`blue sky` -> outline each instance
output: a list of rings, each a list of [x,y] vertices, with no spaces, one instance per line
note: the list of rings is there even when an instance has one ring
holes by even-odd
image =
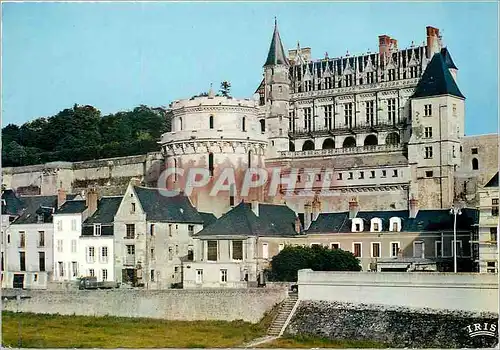
[[[397,39],[400,48],[408,47],[413,39],[417,44],[426,40],[425,26],[431,25],[439,28],[457,66],[459,86],[466,98],[466,131],[467,135],[497,132],[498,110],[498,14],[497,3],[270,3],[3,3],[2,78],[2,112],[3,126],[9,123],[21,124],[38,117],[53,115],[75,103],[94,105],[104,114],[130,109],[140,104],[154,106],[167,105],[174,99],[188,98],[207,89],[212,81],[217,88],[223,79],[232,82],[232,96],[249,98],[261,81],[262,67],[266,57],[276,15],[285,49],[295,48],[299,40],[302,47],[311,47],[313,56],[320,59],[327,51],[332,58],[347,53],[358,54],[377,50],[378,35],[385,34]]]

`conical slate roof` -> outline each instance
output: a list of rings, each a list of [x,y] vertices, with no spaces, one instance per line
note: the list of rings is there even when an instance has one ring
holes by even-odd
[[[453,77],[449,71],[449,66],[454,64],[447,50],[443,56],[443,51],[435,54],[426,68],[426,69],[416,88],[413,98],[426,97],[445,95],[453,95],[461,98],[465,98],[459,89]]]
[[[266,62],[265,61],[264,67],[274,65],[282,64],[284,65],[288,63],[283,47],[279,33],[276,20],[275,22],[275,27]]]

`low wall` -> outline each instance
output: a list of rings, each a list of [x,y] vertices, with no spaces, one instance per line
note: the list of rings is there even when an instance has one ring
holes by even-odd
[[[300,270],[298,276],[299,300],[309,300],[371,304],[415,308],[427,308],[439,310],[452,310],[476,312],[498,312],[498,276],[494,274],[439,273],[435,272],[428,273],[422,272],[407,273],[387,272],[378,273],[368,272],[329,272],[306,270]]]
[[[203,320],[223,320],[227,321],[240,320],[256,323],[274,306],[286,298],[287,292],[283,289],[262,289],[229,289],[207,290],[174,290],[152,291],[124,290],[60,291],[20,291],[6,290],[2,291],[2,297],[17,294],[31,297],[18,300],[3,300],[3,310],[25,312],[70,315],[138,317],[188,321]]]
[[[393,348],[493,348],[497,342],[498,333],[496,329],[498,322],[498,314],[486,313],[475,313],[455,311],[415,310],[407,308],[343,303],[327,301],[301,301],[299,306],[286,330],[285,334],[316,336],[337,340],[354,340],[375,342]],[[481,331],[487,328],[491,334],[478,334],[474,336],[469,332],[478,330],[478,326]]]

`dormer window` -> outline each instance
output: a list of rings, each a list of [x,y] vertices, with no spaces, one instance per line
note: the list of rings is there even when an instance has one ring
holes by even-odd
[[[382,220],[379,218],[372,218],[371,221],[371,232],[381,232],[382,230]]]
[[[94,224],[94,228],[93,226],[94,232],[94,236],[101,236],[101,224]]]
[[[390,217],[389,230],[392,232],[400,232],[401,230],[402,225],[401,224],[401,218],[397,217],[392,217],[391,219]]]
[[[44,222],[44,218],[43,214],[38,214],[37,217],[37,223],[42,223]]]
[[[363,220],[360,218],[353,218],[352,220],[352,224],[351,231],[354,232],[362,232],[364,228],[363,225]]]

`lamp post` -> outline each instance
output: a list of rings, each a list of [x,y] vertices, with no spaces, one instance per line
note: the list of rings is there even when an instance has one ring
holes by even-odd
[[[457,229],[456,225],[457,221],[457,215],[461,215],[461,210],[459,206],[455,204],[454,204],[450,210],[450,214],[454,215],[453,237],[453,248],[454,268],[454,273],[457,273],[457,236],[456,238],[457,233]]]

